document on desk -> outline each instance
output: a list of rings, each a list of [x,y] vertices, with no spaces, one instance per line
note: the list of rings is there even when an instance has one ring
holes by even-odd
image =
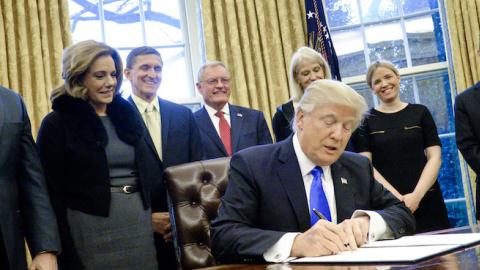
[[[406,236],[393,240],[389,240],[377,241],[361,246],[366,248],[369,247],[387,247],[416,246],[439,245],[457,245],[466,246],[480,242],[480,233],[461,233],[457,234],[448,234],[426,235],[422,235]]]
[[[291,261],[288,263],[388,263],[401,263],[414,262],[431,257],[437,254],[443,253],[461,247],[458,245],[434,245],[432,246],[395,247],[371,248],[360,248],[355,251],[351,251],[343,252],[338,254],[318,257],[309,257],[299,258]]]
[[[475,244],[480,242],[480,233],[465,233],[463,234],[423,235],[407,236],[393,240],[376,241],[365,245],[355,251],[343,252],[339,254],[319,257],[309,257],[301,258],[290,261],[290,263],[383,263],[381,262],[398,263],[415,262],[421,260],[446,252]]]

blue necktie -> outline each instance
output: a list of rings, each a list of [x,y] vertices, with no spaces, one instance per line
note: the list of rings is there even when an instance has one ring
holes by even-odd
[[[311,174],[313,175],[313,179],[310,191],[310,217],[312,226],[320,219],[313,211],[314,208],[324,215],[330,222],[331,220],[331,216],[329,207],[327,199],[325,193],[323,189],[321,175],[322,177],[323,172],[322,168],[318,166],[311,170]]]

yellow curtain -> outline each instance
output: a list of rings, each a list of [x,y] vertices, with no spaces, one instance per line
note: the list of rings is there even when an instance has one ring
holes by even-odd
[[[33,132],[35,137],[41,121],[50,109],[49,95],[52,89],[61,82],[61,60],[63,48],[71,43],[69,15],[67,0],[0,0],[0,84],[19,92],[23,96],[31,119]]]
[[[445,1],[447,14],[448,26],[452,51],[454,71],[457,87],[457,91],[461,92],[467,88],[480,80],[480,57],[477,56],[477,50],[480,46],[479,42],[480,30],[479,32],[480,20],[480,0],[449,0]]]
[[[306,30],[304,0],[287,0],[269,1],[247,0],[202,0],[202,13],[205,45],[207,60],[219,60],[224,62],[229,69],[232,77],[232,91],[231,102],[239,105],[258,109],[264,112],[268,125],[277,106],[287,101],[290,97],[288,82],[288,73],[291,55],[297,48],[306,44]]]

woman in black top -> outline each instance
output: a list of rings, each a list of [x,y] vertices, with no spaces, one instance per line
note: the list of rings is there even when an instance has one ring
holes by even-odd
[[[416,104],[409,104],[401,101],[399,96],[400,76],[398,70],[388,61],[377,61],[370,66],[367,73],[367,82],[379,100],[379,105],[371,109],[367,117],[355,133],[352,139],[355,149],[373,161],[375,179],[380,182],[398,198],[403,201],[414,214],[417,224],[416,233],[448,228],[450,225],[445,205],[437,178],[441,163],[441,144],[437,132],[437,128],[429,111],[424,105]]]
[[[122,63],[118,52],[106,45],[92,40],[80,42],[66,49],[63,56],[63,72],[64,84],[53,91],[51,96],[53,112],[47,115],[42,122],[37,141],[53,206],[57,216],[62,246],[58,259],[60,269],[157,269],[150,208],[150,188],[155,181],[160,181],[161,175],[155,153],[148,145],[144,137],[145,132],[142,120],[130,103],[122,98],[119,93],[122,77]]]
[[[292,133],[291,124],[294,114],[294,108],[295,106],[303,95],[305,88],[312,82],[321,79],[330,79],[331,77],[330,69],[327,62],[320,53],[308,47],[300,47],[292,56],[290,67],[290,90],[292,95],[292,99],[286,103],[277,107],[277,110],[272,120],[272,126],[277,142],[285,139]]]

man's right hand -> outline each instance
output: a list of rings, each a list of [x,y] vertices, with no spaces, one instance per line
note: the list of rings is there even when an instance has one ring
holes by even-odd
[[[352,250],[348,245],[349,241],[346,234],[341,226],[335,224],[324,220],[319,220],[315,225],[305,232],[296,237],[293,243],[290,256],[294,257],[319,256],[336,254],[342,251]]]

